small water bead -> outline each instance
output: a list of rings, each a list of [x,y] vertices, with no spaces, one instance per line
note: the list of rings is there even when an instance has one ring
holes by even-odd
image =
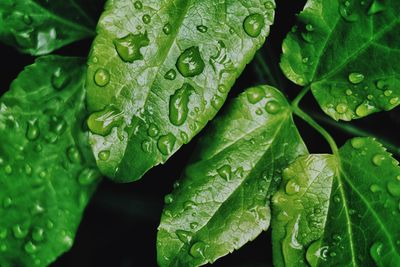
[[[384,93],[384,95],[388,97],[389,96],[394,92],[391,90],[385,90]]]
[[[32,120],[34,121],[29,121],[27,124],[26,137],[29,141],[33,141],[37,139],[39,136],[40,135],[39,124],[38,120]]]
[[[194,222],[190,223],[190,228],[193,229],[197,228],[198,227],[198,223],[197,222]]]
[[[349,96],[351,96],[353,94],[352,90],[348,89],[346,91],[346,95]]]
[[[368,103],[369,102],[365,102],[361,104],[356,108],[356,115],[360,117],[364,117],[369,115],[377,111],[377,109],[373,106]]]
[[[150,41],[148,37],[147,32],[143,33],[135,34],[130,33],[122,38],[116,39],[113,42],[116,50],[120,58],[125,62],[133,63],[135,61],[144,59],[142,53],[141,55],[140,49],[149,45]]]
[[[34,151],[38,153],[42,151],[43,148],[41,144],[36,144],[34,148]]]
[[[176,138],[172,133],[168,133],[168,134],[162,136],[158,139],[157,146],[160,152],[164,155],[170,155],[173,150],[176,142]]]
[[[218,168],[217,172],[224,180],[229,181],[231,179],[232,171],[231,166],[229,165],[223,165],[222,167]]]
[[[95,73],[94,77],[94,81],[99,87],[103,87],[107,85],[110,81],[110,74],[107,70],[103,68],[99,68]]]
[[[163,27],[163,30],[164,34],[169,35],[171,33],[172,29],[172,27],[170,23],[166,23]]]
[[[98,158],[103,161],[105,161],[109,159],[110,155],[110,151],[108,150],[102,150],[104,151],[100,151],[98,154]]]
[[[70,82],[70,78],[61,68],[57,68],[57,70],[52,74],[51,79],[51,83],[54,89],[57,90],[61,90],[65,88],[68,84]]]
[[[381,190],[380,186],[376,184],[372,184],[370,187],[370,191],[374,193],[380,192]]]
[[[188,134],[185,132],[181,131],[180,133],[180,137],[183,143],[186,144],[190,141],[189,138]]]
[[[184,243],[187,244],[189,243],[192,237],[193,233],[188,231],[182,230],[178,230],[175,232],[179,240]]]
[[[374,0],[369,8],[368,12],[366,13],[369,15],[374,15],[381,12],[385,11],[386,8],[382,1],[376,0]]]
[[[373,164],[376,166],[381,166],[385,159],[386,159],[385,155],[381,154],[376,154],[372,159]]]
[[[258,13],[254,13],[246,17],[243,24],[243,27],[245,31],[249,36],[254,38],[258,37],[265,26],[265,19],[262,15]]]
[[[399,102],[399,98],[397,97],[393,97],[395,98],[391,98],[389,101],[390,104],[395,105]]]
[[[166,204],[171,204],[174,200],[174,198],[172,194],[167,194],[164,198],[165,205]]]
[[[275,8],[275,4],[271,1],[267,1],[264,5],[265,8],[268,9],[274,9]]]
[[[201,56],[200,52],[199,47],[195,46],[191,46],[193,47],[188,48],[182,52],[177,61],[176,66],[181,75],[185,77],[193,77],[201,74],[205,68],[205,64]]]
[[[358,149],[362,148],[365,144],[365,139],[361,137],[356,137],[351,140],[351,144],[353,148]]]
[[[3,207],[5,208],[9,208],[12,204],[13,202],[11,198],[10,197],[6,197],[3,201]]]
[[[348,77],[349,81],[354,84],[358,84],[364,81],[365,77],[363,74],[359,73],[350,73]]]
[[[173,69],[172,69],[168,71],[164,76],[165,79],[170,80],[175,80],[177,72],[176,74],[176,71]]]
[[[28,254],[32,254],[34,253],[38,250],[37,249],[36,245],[31,242],[33,241],[29,241],[25,244],[24,248],[25,250]]]
[[[61,135],[67,128],[67,123],[63,117],[59,116],[51,116],[50,118],[49,127],[50,125],[50,130],[58,135]]]
[[[370,250],[370,254],[374,261],[378,263],[381,259],[383,247],[383,243],[381,242],[376,242],[371,246]]]
[[[354,13],[351,11],[350,2],[346,1],[344,4],[339,7],[339,12],[342,18],[346,21],[351,23],[355,22],[359,20],[359,15]]]
[[[387,185],[387,189],[390,194],[395,197],[400,197],[400,183],[396,182],[389,182]]]
[[[206,257],[204,255],[206,247],[206,244],[204,242],[200,241],[199,241],[197,242],[196,242],[191,246],[189,251],[190,255],[196,258],[202,258]]]
[[[67,150],[67,154],[68,160],[72,163],[80,163],[81,161],[81,156],[79,151],[77,147],[73,146],[70,146]]]
[[[121,125],[123,121],[122,112],[113,106],[109,106],[104,109],[104,110],[97,112],[92,113],[89,117],[87,121],[87,122],[89,129],[92,133],[104,136],[108,135],[111,132],[112,128],[117,127]]]
[[[348,108],[347,104],[341,103],[342,104],[338,104],[336,107],[336,111],[340,114],[341,114],[345,113],[348,109]]]
[[[200,32],[203,33],[206,33],[208,31],[208,27],[207,27],[203,25],[199,25],[195,28]]]
[[[21,225],[17,224],[18,225],[14,225],[12,228],[13,233],[15,238],[17,239],[21,239],[26,237],[28,233],[28,230],[24,229],[23,228]]]
[[[98,179],[99,175],[97,171],[95,169],[91,168],[85,168],[79,173],[78,178],[78,180],[79,184],[84,186],[92,184]]]
[[[12,166],[8,164],[4,167],[4,170],[5,174],[9,175],[12,174],[13,170]]]
[[[189,106],[188,108],[189,101],[190,96],[194,89],[192,86],[187,83],[185,83],[180,89],[176,90],[176,92],[170,97],[169,106],[169,118],[171,123],[176,126],[180,126],[185,123],[186,120],[189,112]]]
[[[372,95],[367,95],[367,99],[370,100],[371,100],[375,97]]]
[[[141,1],[135,1],[134,5],[135,9],[142,9],[143,7],[143,5]]]
[[[265,91],[260,87],[253,87],[249,89],[248,89],[246,93],[248,101],[252,104],[255,104],[262,100],[265,96]]]
[[[281,110],[281,106],[278,101],[274,100],[269,100],[271,101],[268,101],[265,107],[265,109],[268,113],[272,114],[276,114],[277,113]]]
[[[40,242],[44,240],[44,229],[39,227],[35,227],[32,233],[32,239],[37,242]]]
[[[145,24],[149,24],[151,22],[151,18],[150,15],[146,14],[144,16],[143,14],[142,20]]]
[[[318,241],[314,241],[307,249],[306,254],[306,259],[310,266],[318,266],[318,263],[322,261],[322,262],[326,262],[327,260],[328,246],[321,246],[321,242],[320,240],[316,240]]]
[[[154,137],[158,136],[159,132],[158,126],[154,124],[150,124],[148,129],[147,132],[148,136],[153,137]]]
[[[285,187],[285,190],[288,195],[293,195],[299,192],[300,192],[300,185],[299,185],[293,180],[289,180],[291,181],[288,181]]]

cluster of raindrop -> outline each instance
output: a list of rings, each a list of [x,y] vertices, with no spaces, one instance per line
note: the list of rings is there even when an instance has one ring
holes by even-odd
[[[265,92],[263,88],[259,87],[255,87],[248,89],[246,92],[248,102],[254,105],[258,104],[258,103],[267,98],[266,92]],[[274,98],[268,97],[265,104],[264,109],[267,113],[272,115],[275,114],[279,113],[282,109],[282,107],[280,103],[276,100]],[[258,115],[262,115],[264,111],[260,108],[259,107],[256,111],[257,116]]]

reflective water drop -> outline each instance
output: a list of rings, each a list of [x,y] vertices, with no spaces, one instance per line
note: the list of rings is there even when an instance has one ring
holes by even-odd
[[[58,135],[61,135],[65,131],[67,127],[67,123],[63,117],[59,116],[51,116],[50,119],[49,126],[50,130]]]
[[[351,140],[351,144],[353,148],[358,149],[362,148],[365,144],[365,139],[360,137],[356,137]]]
[[[188,134],[182,131],[180,133],[180,137],[183,143],[186,144],[190,141],[189,138]]]
[[[391,98],[389,102],[391,105],[396,105],[398,103],[399,99],[398,97],[393,97],[395,98]]]
[[[42,214],[45,210],[43,206],[42,205],[38,203],[34,203],[31,209],[31,214],[34,215]]]
[[[171,204],[174,200],[174,198],[172,194],[167,194],[164,198],[165,205],[166,204]]]
[[[369,15],[374,15],[381,12],[385,11],[386,7],[385,9],[384,3],[379,0],[374,0],[371,5],[367,13]]]
[[[268,113],[273,114],[275,114],[279,112],[281,108],[280,104],[276,100],[272,100],[270,101],[266,104],[265,109]]]
[[[386,158],[385,155],[381,154],[376,154],[378,155],[375,155],[372,159],[373,164],[377,166],[381,166],[383,162]]]
[[[170,97],[169,106],[169,117],[170,121],[173,125],[178,126],[182,125],[186,120],[188,115],[189,110],[188,106],[189,102],[189,98],[192,92],[193,91],[194,91],[193,87],[186,83],[179,89]]]
[[[192,209],[196,208],[197,206],[195,202],[189,200],[189,201],[184,202],[184,208],[185,210]]]
[[[375,193],[381,191],[381,190],[380,186],[376,184],[372,184],[370,187],[371,192]]]
[[[135,1],[134,6],[136,9],[142,9],[143,7],[143,5],[141,1]]]
[[[29,241],[25,244],[24,248],[25,250],[28,254],[32,254],[36,252],[37,250],[36,244],[35,246],[32,242],[33,241]]]
[[[194,222],[190,223],[190,228],[193,229],[197,228],[198,227],[198,223],[197,222]]]
[[[381,262],[381,259],[383,247],[383,243],[379,242],[376,242],[371,246],[370,250],[370,254],[374,261],[378,263],[379,262]]]
[[[217,170],[218,173],[224,180],[229,181],[231,178],[231,171],[232,173],[231,166],[229,165],[224,165]]]
[[[218,91],[221,93],[225,93],[229,90],[228,89],[227,87],[223,85],[219,85],[218,87]]]
[[[61,90],[66,87],[69,82],[70,82],[70,78],[67,73],[64,72],[61,68],[57,68],[57,70],[52,74],[51,79],[52,86],[57,90]]]
[[[165,155],[170,155],[173,150],[175,145],[176,139],[176,137],[171,133],[169,133],[160,137],[157,143],[157,146],[160,152]]]
[[[391,95],[393,91],[391,90],[385,90],[384,93],[384,95],[388,97],[389,96]]]
[[[193,233],[188,231],[182,230],[178,230],[175,232],[180,241],[186,244],[188,244],[190,241],[192,237]]]
[[[31,141],[33,141],[37,139],[39,137],[40,133],[38,120],[33,120],[35,121],[30,121],[27,123],[26,138]]]
[[[144,16],[143,14],[142,20],[145,24],[149,24],[151,22],[151,18],[150,15],[146,14]]]
[[[373,106],[368,103],[369,102],[365,102],[361,104],[356,108],[356,115],[360,117],[364,117],[369,115],[377,111],[377,109]]]
[[[94,78],[95,83],[99,86],[102,87],[106,86],[110,81],[110,74],[107,70],[103,68],[99,68],[95,73]]]
[[[219,96],[216,96],[211,100],[211,104],[214,109],[219,110],[222,106],[224,102],[224,99],[223,98]]]
[[[265,8],[268,9],[274,9],[275,8],[275,4],[271,1],[267,1],[264,5]]]
[[[163,32],[167,35],[169,35],[171,33],[172,29],[172,27],[170,23],[166,23],[163,28]]]
[[[18,225],[14,225],[12,228],[13,233],[15,238],[20,239],[25,238],[27,236],[28,232],[28,230],[23,228],[21,225],[17,224]]]
[[[110,151],[108,150],[102,150],[104,151],[100,151],[98,154],[98,158],[103,161],[105,161],[109,159],[110,155]]]
[[[196,242],[191,246],[189,251],[190,255],[196,258],[205,258],[204,253],[205,253],[206,245],[204,242],[200,241]]]
[[[4,170],[5,174],[9,175],[12,174],[13,170],[12,166],[8,164],[4,167]]]
[[[341,114],[345,113],[348,109],[348,108],[347,104],[341,103],[342,104],[338,104],[336,107],[336,111],[340,114]]]
[[[172,69],[168,71],[164,76],[165,79],[170,80],[175,80],[176,76],[176,71],[173,69]]]
[[[306,259],[310,266],[313,267],[318,266],[321,262],[326,262],[327,260],[328,246],[321,246],[321,242],[319,239],[318,241],[314,241],[307,249],[306,254]]]
[[[353,94],[352,90],[348,89],[346,91],[346,95],[349,96]]]
[[[140,49],[149,45],[150,41],[148,38],[147,32],[144,33],[134,34],[131,33],[119,39],[115,39],[113,43],[114,43],[117,52],[121,59],[125,62],[133,63],[134,61],[143,59],[143,55],[141,54]]]
[[[252,104],[255,104],[262,100],[265,96],[265,94],[264,90],[260,87],[253,87],[249,89],[248,89],[246,93],[248,101]]]
[[[286,185],[285,190],[288,195],[293,195],[299,192],[300,190],[300,185],[297,184],[294,180],[290,180]]]
[[[400,197],[400,183],[398,182],[389,182],[387,185],[387,189],[390,194],[395,197]]]
[[[339,7],[339,12],[341,16],[345,21],[350,22],[355,22],[359,20],[359,15],[355,13],[353,13],[350,9],[350,8],[349,4],[344,4]],[[345,1],[348,3],[350,2]]]
[[[5,239],[7,236],[8,232],[6,228],[0,228],[0,239]]]
[[[363,82],[363,81],[365,77],[363,74],[359,73],[350,73],[348,77],[349,81],[354,84],[359,84],[359,83]]]
[[[13,201],[12,200],[10,197],[6,197],[3,201],[3,207],[5,208],[9,208],[12,204]]]
[[[73,163],[80,163],[81,161],[81,156],[79,150],[74,146],[70,146],[67,150],[67,156],[70,162]]]
[[[255,13],[246,17],[243,24],[243,27],[245,31],[249,36],[254,38],[259,36],[265,25],[265,21],[264,17],[261,14]]]
[[[185,77],[193,77],[198,75],[202,73],[205,67],[205,64],[201,56],[199,48],[200,47],[194,46],[185,50],[179,57],[177,61],[176,66],[179,72]]]
[[[157,126],[158,125],[152,124],[150,124],[148,130],[147,129],[147,133],[150,137],[154,137],[158,136],[159,132],[159,130]]]
[[[35,227],[33,230],[32,235],[32,239],[35,241],[40,242],[44,240],[44,229],[39,227]]]
[[[78,183],[84,186],[89,185],[93,183],[97,180],[99,176],[98,172],[94,169],[90,168],[85,168],[79,173],[78,178]]]
[[[196,27],[198,31],[202,33],[206,33],[208,29],[206,26],[202,25],[199,25]]]
[[[123,121],[122,112],[120,111],[116,108],[112,106],[107,106],[104,110],[97,112],[92,113],[89,117],[87,121],[88,126],[90,130],[92,133],[104,136],[109,134],[111,131],[113,127],[117,127],[121,125]]]

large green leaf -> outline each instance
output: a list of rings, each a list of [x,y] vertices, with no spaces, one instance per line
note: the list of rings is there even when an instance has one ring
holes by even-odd
[[[41,55],[49,53],[63,46],[84,38],[94,36],[94,31],[96,23],[90,14],[88,10],[98,9],[93,7],[94,4],[98,5],[103,3],[103,1],[84,0],[50,0],[0,0],[0,40],[10,45],[17,47],[20,51],[34,55]]]
[[[283,183],[282,187],[272,200],[274,209],[272,225],[273,235],[274,263],[278,266],[400,266],[400,169],[397,161],[393,159],[380,144],[370,138],[355,138],[341,148],[338,157],[330,155],[313,155],[300,158],[283,172]]]
[[[87,124],[92,131],[91,142],[98,165],[103,173],[121,182],[125,182],[139,179],[148,169],[165,161],[184,144],[190,141],[220,109],[232,85],[256,51],[264,42],[274,17],[274,1],[251,0],[247,1],[227,0],[222,1],[208,0],[152,0],[140,1],[122,0],[108,2],[98,25],[98,34],[91,52],[87,82],[88,92],[88,106],[92,113]]]
[[[293,122],[291,110],[284,96],[273,87],[262,86],[249,89],[234,100],[222,116],[214,120],[197,147],[193,161],[185,170],[182,178],[172,194],[165,196],[166,205],[159,228],[157,245],[158,255],[159,266],[197,266],[214,261],[252,240],[269,227],[270,219],[269,198],[276,190],[279,183],[281,170],[299,156],[307,153],[305,146]]]
[[[82,127],[86,113],[84,105],[85,91],[83,86],[85,77],[85,63],[84,59],[56,57],[41,57],[32,65],[26,68],[12,84],[10,91],[0,98],[0,261],[1,267],[30,266],[46,266],[71,247],[84,209],[96,186],[99,175],[88,144],[88,133]]]
[[[281,62],[281,66],[287,77],[299,85],[311,86],[313,93],[323,110],[334,119],[348,120],[360,118],[382,110],[389,110],[400,104],[400,45],[400,1],[396,0],[346,0],[309,0],[304,10],[299,16],[299,23],[287,37],[283,45],[283,54]]]

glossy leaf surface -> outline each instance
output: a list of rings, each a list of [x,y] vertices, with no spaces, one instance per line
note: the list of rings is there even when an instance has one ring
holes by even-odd
[[[82,127],[86,113],[84,105],[85,93],[84,87],[85,61],[79,58],[67,58],[51,56],[39,58],[36,63],[26,68],[12,84],[10,91],[0,98],[0,263],[1,267],[28,266],[46,266],[71,247],[84,209],[96,186],[99,176],[88,143],[88,133]]]
[[[265,40],[274,17],[275,4],[271,1],[252,0],[248,1],[228,0],[224,1],[204,0],[160,0],[134,1],[123,0],[108,2],[97,29],[98,33],[91,52],[87,82],[88,92],[88,105],[92,114],[87,122],[92,132],[91,139],[93,150],[99,167],[104,174],[121,183],[139,179],[148,169],[165,161],[184,144],[189,142],[219,110],[235,80]]]
[[[284,96],[273,87],[261,86],[248,89],[232,102],[224,113],[212,122],[210,127],[200,141],[191,163],[186,168],[173,193],[165,197],[166,205],[159,228],[157,245],[158,255],[159,266],[197,266],[214,261],[252,240],[269,227],[270,217],[269,199],[279,186],[281,170],[299,156],[307,153],[305,146],[293,122],[291,110]]]
[[[367,0],[363,1],[353,0],[346,1],[330,0],[309,0],[304,10],[299,16],[299,23],[287,37],[283,45],[283,54],[281,62],[281,67],[287,77],[297,84],[311,87],[313,94],[326,114],[337,120],[350,120],[364,117],[379,111],[392,109],[400,104],[400,67],[398,63],[400,59],[400,2],[396,0]]]
[[[354,138],[341,148],[338,159],[331,155],[313,155],[300,158],[283,172],[283,186],[273,198],[274,211],[272,224],[273,236],[274,262],[277,266],[400,266],[400,229],[398,223],[400,219],[400,169],[397,161],[393,159],[379,143],[370,138]]]
[[[90,11],[97,10],[97,7],[93,7],[94,3],[102,5],[103,1],[82,0],[53,0],[49,1],[45,0],[0,0],[0,40],[19,49],[20,51],[34,55],[41,55],[46,54],[75,41],[94,36],[96,21]]]

